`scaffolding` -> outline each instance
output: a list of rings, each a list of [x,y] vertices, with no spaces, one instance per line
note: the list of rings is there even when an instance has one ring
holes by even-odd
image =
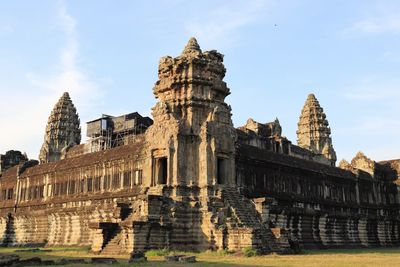
[[[88,136],[89,152],[95,152],[108,149],[112,147],[111,144],[111,135],[110,131],[105,131],[107,132],[103,135],[98,136],[94,135],[92,136]]]
[[[98,119],[88,122],[87,125],[88,148],[89,152],[94,152],[112,148],[115,147],[128,144],[134,141],[135,137],[140,134],[144,133],[147,128],[152,124],[152,120],[147,117],[142,117],[139,113],[136,112],[116,117],[105,115]]]

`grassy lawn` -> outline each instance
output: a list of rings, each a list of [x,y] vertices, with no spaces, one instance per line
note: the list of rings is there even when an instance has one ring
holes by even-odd
[[[208,252],[196,254],[192,253],[185,253],[188,255],[196,255],[198,262],[190,265],[197,266],[258,266],[284,267],[297,266],[323,267],[338,266],[352,266],[350,267],[365,266],[400,266],[400,248],[378,248],[376,249],[331,250],[307,251],[301,255],[270,255],[250,257],[241,256],[216,252]],[[18,254],[22,258],[39,257],[45,259],[59,260],[62,258],[90,258],[95,256],[89,253],[87,248],[62,247],[64,248],[43,248],[44,251],[29,251],[30,248],[0,248],[0,253],[9,253]],[[186,266],[182,263],[174,263],[164,262],[163,256],[156,256],[157,253],[148,253],[148,262],[145,263],[127,264],[128,256],[110,256],[118,259],[119,263],[112,266],[163,266],[167,267],[178,266]],[[71,264],[69,265],[57,265],[60,266],[95,266],[90,264]],[[28,250],[26,251],[15,251],[17,250]],[[96,266],[106,266],[108,265],[97,265]]]

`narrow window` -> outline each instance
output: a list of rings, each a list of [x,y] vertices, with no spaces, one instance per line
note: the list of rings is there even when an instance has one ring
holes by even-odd
[[[41,185],[40,188],[40,196],[38,197],[43,198],[44,196],[44,185]]]
[[[80,183],[80,192],[83,193],[84,191],[85,180],[83,178]]]
[[[142,170],[136,170],[135,173],[135,179],[134,184],[137,185],[141,185],[142,183]]]
[[[64,185],[63,181],[62,183],[61,181],[59,184],[59,195],[63,195]],[[34,198],[36,198],[35,191],[35,187],[34,190]]]
[[[102,177],[98,176],[94,178],[94,191],[100,191],[101,187],[100,181],[101,183],[101,178]]]
[[[90,176],[87,180],[87,190],[88,192],[92,192],[93,188],[93,178],[91,177]]]
[[[71,180],[70,182],[69,193],[70,194],[75,194],[75,180]]]
[[[38,187],[36,186],[34,186],[34,197],[32,198],[37,199],[38,197]]]
[[[9,189],[8,194],[8,199],[12,199],[13,197],[13,189],[11,189],[13,188]]]
[[[120,174],[118,173],[114,173],[112,183],[112,187],[113,189],[117,189],[120,188]]]
[[[280,151],[280,143],[276,142],[275,145],[275,152],[279,153]]]
[[[104,177],[103,185],[103,189],[106,190],[110,189],[109,188],[109,185],[110,175],[106,174]]]
[[[123,177],[124,175],[123,180],[123,187],[126,188],[130,188],[131,186],[131,171],[125,171]]]

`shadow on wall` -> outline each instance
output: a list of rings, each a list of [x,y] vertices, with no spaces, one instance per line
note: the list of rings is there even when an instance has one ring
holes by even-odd
[[[6,225],[4,234],[2,240],[2,246],[11,246],[16,242],[15,235],[14,219],[11,214],[11,213],[8,213],[6,221]]]

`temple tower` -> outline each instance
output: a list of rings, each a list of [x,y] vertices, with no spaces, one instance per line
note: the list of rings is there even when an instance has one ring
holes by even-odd
[[[336,162],[336,154],[332,144],[331,131],[325,114],[314,94],[310,94],[307,99],[302,110],[298,124],[297,137],[298,137],[297,142],[299,146],[316,154],[315,160],[334,166]]]
[[[173,58],[168,56],[161,58],[159,65],[158,79],[153,90],[154,94],[158,101],[152,112],[154,123],[146,132],[147,140],[153,140],[150,144],[152,163],[152,186],[157,184],[180,185],[195,185],[201,187],[218,184],[232,184],[235,180],[235,148],[236,132],[231,121],[231,108],[223,100],[231,93],[223,79],[226,71],[223,62],[223,55],[214,50],[203,53],[195,38],[191,38],[180,56]]]
[[[50,162],[59,160],[63,152],[68,148],[80,143],[81,139],[80,121],[76,109],[71,100],[69,95],[66,91],[56,104],[48,119],[48,121],[44,138],[44,142],[40,150],[39,161],[42,163]]]

